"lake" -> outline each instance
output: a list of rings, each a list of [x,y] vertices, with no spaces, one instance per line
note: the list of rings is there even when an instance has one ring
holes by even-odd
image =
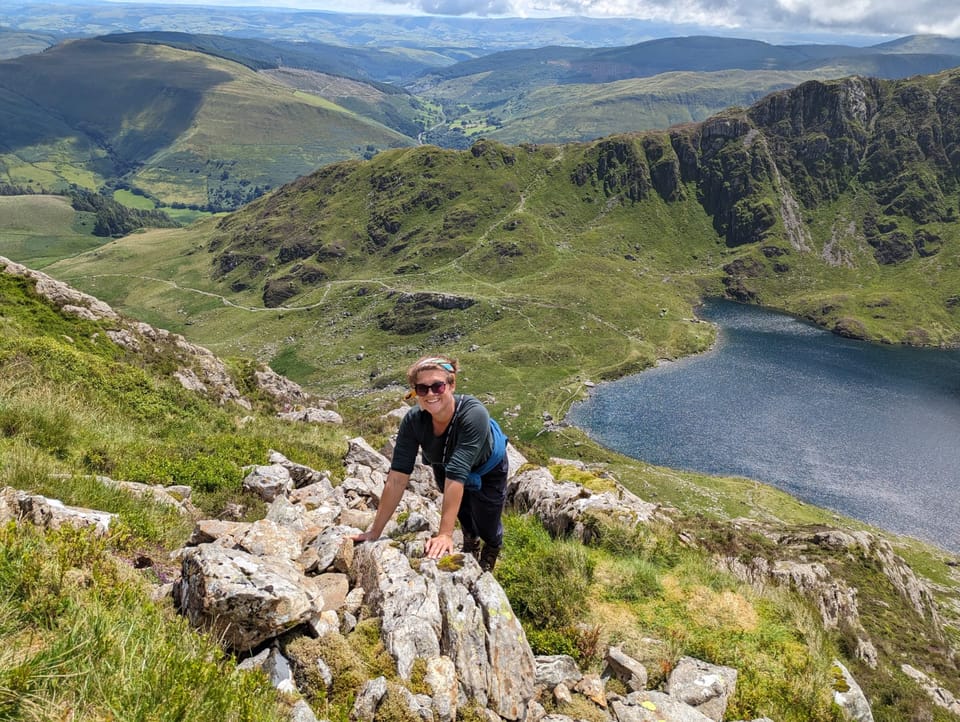
[[[960,552],[960,351],[885,346],[845,339],[781,313],[724,301],[711,301],[699,315],[720,327],[718,341],[711,351],[594,388],[588,400],[573,406],[567,419],[610,449],[654,464],[721,475],[737,475],[767,482],[805,501],[888,530],[926,540],[954,552]]]

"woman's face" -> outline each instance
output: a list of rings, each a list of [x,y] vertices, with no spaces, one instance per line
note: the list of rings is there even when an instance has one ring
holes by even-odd
[[[438,415],[442,417],[447,414],[452,414],[455,404],[454,397],[455,381],[448,382],[449,373],[441,369],[424,369],[417,373],[415,388],[420,408],[434,416]]]

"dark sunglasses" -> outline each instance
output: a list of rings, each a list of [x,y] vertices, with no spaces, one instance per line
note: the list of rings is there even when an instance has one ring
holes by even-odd
[[[440,395],[446,390],[447,384],[446,382],[436,382],[432,384],[424,384],[418,383],[414,385],[414,390],[418,396],[426,396],[430,392],[436,395]]]

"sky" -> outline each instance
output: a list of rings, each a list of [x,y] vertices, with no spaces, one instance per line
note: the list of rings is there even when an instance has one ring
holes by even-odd
[[[630,18],[727,30],[805,32],[899,36],[918,34],[936,34],[960,38],[960,5],[954,0],[353,0],[347,5],[341,0],[180,0],[195,4],[252,5],[358,13],[435,15],[474,17],[551,17],[575,15],[602,18]]]

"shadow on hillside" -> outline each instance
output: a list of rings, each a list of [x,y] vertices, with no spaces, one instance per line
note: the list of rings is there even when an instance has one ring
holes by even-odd
[[[80,137],[105,150],[117,170],[140,163],[154,153],[167,147],[191,126],[207,92],[216,86],[234,79],[230,73],[209,67],[207,63],[173,59],[156,48],[85,40],[62,44],[42,54],[0,62],[0,93],[6,107],[0,115],[0,136],[6,149],[17,152],[39,145],[47,146]]]

